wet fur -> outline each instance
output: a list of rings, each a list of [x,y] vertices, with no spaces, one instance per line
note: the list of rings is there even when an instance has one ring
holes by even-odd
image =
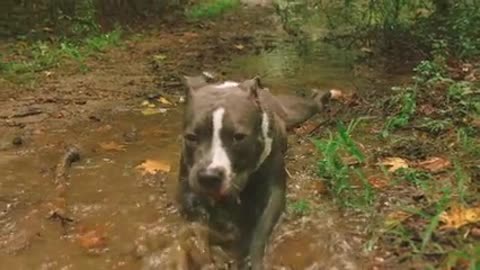
[[[234,247],[238,250],[242,259],[249,258],[251,263],[251,269],[258,270],[263,269],[263,260],[266,246],[272,231],[285,207],[286,193],[286,175],[284,158],[287,147],[287,137],[286,133],[287,127],[293,127],[303,122],[321,109],[310,101],[303,99],[294,99],[297,103],[287,100],[282,104],[283,98],[277,99],[266,89],[260,88],[254,97],[268,116],[272,141],[271,151],[264,161],[253,173],[249,175],[245,185],[236,196],[231,196],[219,201],[213,199],[195,192],[188,180],[190,171],[186,164],[186,154],[183,150],[180,161],[179,184],[177,198],[180,205],[181,213],[189,220],[196,221],[200,220],[206,223],[217,231],[227,231],[234,227],[238,229],[240,234],[238,241],[233,243]],[[258,79],[242,82],[239,87],[245,89],[250,89],[254,83],[260,85]],[[207,84],[196,78],[191,86],[205,87]],[[191,114],[196,113],[187,105],[186,116],[186,121],[191,118]],[[249,269],[245,262],[242,269]],[[300,113],[295,113],[296,109],[300,109]],[[201,106],[196,109],[203,110]]]

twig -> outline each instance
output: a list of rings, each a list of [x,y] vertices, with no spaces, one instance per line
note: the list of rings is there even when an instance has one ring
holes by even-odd
[[[56,186],[54,195],[48,204],[50,208],[49,217],[47,218],[54,220],[59,220],[62,226],[65,227],[69,223],[74,220],[66,216],[66,212],[65,195],[67,188],[67,182],[68,170],[74,162],[80,160],[80,152],[78,148],[74,146],[69,146],[59,162],[56,167],[54,182]],[[59,205],[58,202],[64,202]]]
[[[328,119],[323,121],[322,121],[319,123],[311,130],[310,131],[308,134],[308,135],[312,135],[315,132],[321,127],[326,124],[330,122],[330,119]]]
[[[75,146],[69,146],[66,151],[59,163],[57,164],[55,178],[54,182],[56,185],[63,184],[67,184],[67,171],[71,166],[71,164],[79,160],[80,158],[80,153],[79,149]]]

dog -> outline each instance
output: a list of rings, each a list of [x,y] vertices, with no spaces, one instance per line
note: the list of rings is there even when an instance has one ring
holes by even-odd
[[[241,269],[261,270],[266,247],[270,235],[285,207],[287,178],[284,158],[287,148],[287,130],[299,125],[323,109],[329,98],[329,94],[314,90],[310,99],[293,96],[275,96],[263,85],[258,77],[240,82],[227,81],[222,83],[212,83],[202,76],[196,77],[185,77],[187,88],[183,127],[183,139],[179,168],[179,185],[177,197],[180,207],[180,212],[189,220],[196,221],[200,220],[219,230],[226,230],[229,223],[239,229],[239,236],[234,245],[239,250]]]

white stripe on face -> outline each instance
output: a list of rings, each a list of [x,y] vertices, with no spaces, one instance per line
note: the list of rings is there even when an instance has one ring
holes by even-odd
[[[272,147],[273,138],[269,137],[269,120],[267,112],[263,112],[262,117],[262,136],[264,140],[264,148],[259,160],[257,164],[257,169],[258,169],[270,154]]]
[[[212,160],[210,164],[208,165],[207,169],[220,168],[224,169],[228,182],[230,175],[231,177],[232,169],[231,162],[225,149],[222,142],[220,134],[223,126],[223,121],[225,109],[221,107],[213,111],[212,117],[213,115],[213,132],[211,150]]]
[[[224,83],[217,85],[214,87],[219,89],[226,88],[235,87],[239,85],[239,83],[238,82],[230,81],[225,81]]]

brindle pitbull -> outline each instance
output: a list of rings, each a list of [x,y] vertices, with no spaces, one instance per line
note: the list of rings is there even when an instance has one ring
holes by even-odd
[[[315,92],[312,99],[308,100],[297,97],[274,97],[267,88],[262,88],[258,78],[240,83],[227,81],[221,84],[208,83],[201,77],[186,77],[188,89],[186,97],[183,132],[183,145],[180,163],[179,188],[178,198],[182,212],[189,219],[203,220],[220,231],[224,220],[231,222],[240,230],[240,258],[249,260],[252,269],[257,270],[263,269],[263,259],[267,241],[285,206],[286,176],[284,157],[287,147],[286,129],[299,124],[321,110],[329,95]],[[248,262],[241,267],[248,270]]]

